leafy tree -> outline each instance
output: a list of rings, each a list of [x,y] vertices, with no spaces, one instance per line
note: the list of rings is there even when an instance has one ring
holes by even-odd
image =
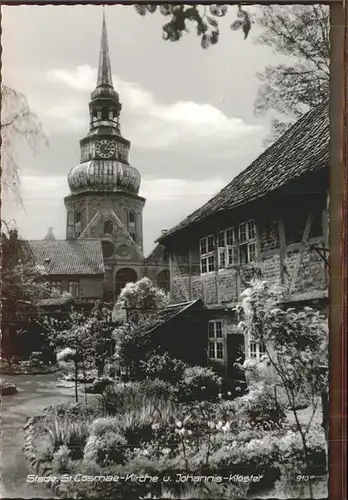
[[[228,5],[211,5],[207,6],[197,5],[184,5],[166,4],[158,6],[151,4],[146,5],[136,5],[135,8],[138,13],[143,16],[149,13],[153,14],[158,11],[170,20],[163,26],[163,39],[174,42],[180,40],[185,32],[189,32],[188,27],[193,24],[199,37],[203,48],[207,48],[211,45],[218,43],[220,34],[219,27],[218,18],[224,17],[228,11]],[[248,12],[239,5],[237,7],[237,18],[230,26],[232,30],[242,30],[246,39],[248,35],[251,27],[252,22]]]
[[[114,343],[112,338],[113,326],[108,322],[105,310],[97,305],[88,316],[81,312],[72,310],[67,319],[62,321],[55,318],[44,318],[42,325],[47,335],[50,346],[56,353],[58,361],[73,361],[74,365],[75,378],[75,397],[78,402],[78,379],[79,371],[82,371],[84,380],[86,380],[87,368],[94,367],[98,369],[98,376],[102,375],[107,360],[111,358],[113,354],[113,347]]]
[[[257,75],[261,82],[255,104],[255,111],[257,115],[264,115],[271,111],[275,112],[280,116],[273,119],[272,124],[272,133],[269,140],[274,140],[284,133],[286,129],[311,108],[316,106],[329,97],[330,61],[330,40],[329,7],[322,5],[303,6],[299,5],[283,6],[272,5],[260,8],[256,20],[263,29],[261,34],[255,39],[257,43],[268,46],[276,53],[286,56],[289,62],[280,64],[267,66],[263,72]]]
[[[145,277],[135,283],[128,283],[122,290],[116,304],[116,309],[122,309],[127,311],[128,319],[135,323],[139,323],[145,316],[148,317],[155,311],[164,307],[168,304],[168,297],[165,292],[155,285],[148,277]]]
[[[19,339],[17,336],[17,330],[26,329],[29,324],[35,322],[38,316],[37,304],[40,299],[54,297],[58,297],[59,293],[46,281],[44,268],[36,265],[29,244],[20,238],[17,230],[9,230],[8,226],[5,221],[2,221],[2,225],[5,230],[1,232],[2,244],[2,272],[1,279],[2,321],[3,338],[2,341],[2,352],[9,362],[13,353],[17,350]]]
[[[116,304],[116,309],[122,309],[127,311],[127,318],[120,326],[116,328],[113,335],[116,343],[116,359],[120,367],[127,369],[128,373],[134,375],[141,372],[140,364],[153,348],[151,334],[148,333],[153,325],[153,316],[156,315],[157,311],[164,308],[169,302],[168,296],[148,278],[145,277],[135,283],[129,283],[123,288]]]
[[[246,39],[254,21],[262,28],[261,34],[254,40],[259,44],[269,46],[274,52],[286,56],[288,62],[280,64],[267,66],[263,72],[256,74],[261,83],[255,102],[255,114],[260,117],[272,112],[271,135],[266,139],[266,143],[272,142],[282,135],[291,125],[311,108],[329,97],[329,63],[330,57],[329,6],[319,5],[304,5],[260,6],[253,15],[238,5],[237,18],[230,26],[232,30],[243,30]],[[229,7],[225,5],[199,6],[165,5],[158,8],[161,14],[169,18],[169,22],[163,26],[163,39],[171,41],[180,40],[190,25],[194,24],[204,50],[220,40],[219,19],[227,15]],[[143,16],[157,11],[157,5],[136,5],[136,11]]]
[[[284,309],[279,306],[284,293],[283,288],[271,287],[264,281],[254,281],[253,286],[243,292],[240,307],[243,317],[240,326],[249,339],[264,343],[266,350],[266,359],[271,365],[281,385],[284,389],[302,441],[304,455],[307,465],[309,464],[309,449],[307,439],[312,422],[320,400],[322,401],[323,429],[328,440],[327,402],[328,382],[328,321],[319,311],[306,307],[300,310],[291,309]],[[312,415],[307,423],[303,424],[299,417],[297,407],[297,397],[299,393],[306,394],[312,409]]]
[[[22,203],[20,191],[20,168],[15,154],[24,142],[35,154],[37,152],[41,143],[48,144],[47,137],[41,124],[37,116],[30,107],[26,98],[24,95],[3,84],[1,86],[1,157],[1,167],[2,185],[5,191],[12,192],[18,201]]]

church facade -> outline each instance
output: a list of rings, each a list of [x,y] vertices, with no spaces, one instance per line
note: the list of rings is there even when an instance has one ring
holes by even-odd
[[[80,142],[81,155],[79,164],[71,169],[67,177],[70,193],[64,200],[66,211],[66,240],[56,240],[51,229],[44,240],[30,241],[36,261],[45,268],[45,275],[58,290],[70,292],[75,299],[82,301],[101,299],[113,303],[127,282],[135,282],[147,274],[155,282],[164,289],[169,289],[168,262],[163,258],[160,245],[146,260],[143,251],[143,210],[146,200],[139,195],[141,176],[138,170],[130,164],[130,142],[121,133],[120,117],[122,107],[119,96],[113,86],[105,17],[103,16],[102,32],[97,84],[89,103],[89,132]],[[154,255],[157,261],[152,262]]]

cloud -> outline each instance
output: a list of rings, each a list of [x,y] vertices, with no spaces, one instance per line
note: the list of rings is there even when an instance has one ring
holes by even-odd
[[[196,181],[183,179],[145,178],[142,183],[141,193],[147,200],[144,211],[144,225],[145,229],[144,240],[145,253],[149,253],[153,246],[154,241],[160,234],[162,228],[170,228],[191,212],[203,204],[220,189],[225,185],[226,181],[221,178],[213,178],[208,180]],[[22,237],[29,239],[40,239],[44,237],[48,227],[53,227],[56,238],[61,239],[65,238],[66,213],[63,201],[64,196],[70,194],[65,176],[34,176],[22,176],[22,194],[25,211],[15,204],[13,200],[5,200],[2,217],[6,220],[15,219]]]
[[[219,109],[207,103],[199,103],[192,101],[179,101],[172,103],[159,103],[151,92],[135,82],[126,82],[114,74],[113,79],[115,87],[119,93],[124,109],[122,121],[127,128],[127,134],[135,146],[143,149],[154,150],[172,150],[178,147],[185,149],[197,148],[207,150],[212,148],[217,149],[226,148],[233,156],[233,143],[238,143],[241,139],[259,137],[264,132],[262,127],[245,123],[241,118],[227,116]],[[45,110],[46,116],[53,118],[63,126],[69,125],[74,129],[80,127],[82,131],[86,126],[86,111],[88,99],[88,93],[92,91],[95,86],[96,78],[96,69],[84,64],[73,70],[54,69],[47,72],[46,77],[48,82],[62,85],[78,93],[69,97],[69,102]]]
[[[59,69],[53,69],[48,71],[46,75],[47,81],[52,82],[58,82],[66,84],[70,88],[74,90],[81,91],[91,91],[94,87],[96,80],[96,69],[92,68],[88,65],[79,65],[75,70],[71,71]]]
[[[211,196],[223,187],[226,183],[222,178],[215,178],[199,181],[195,181],[183,179],[160,178],[158,179],[144,179],[142,182],[141,191],[141,195],[147,198],[148,202],[157,202],[161,201],[166,202],[171,202],[174,200],[186,199],[188,197],[203,198],[207,196]]]

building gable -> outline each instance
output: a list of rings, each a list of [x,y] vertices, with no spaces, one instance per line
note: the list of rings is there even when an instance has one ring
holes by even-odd
[[[107,209],[100,209],[79,237],[78,241],[82,241],[86,238],[102,238],[105,242],[109,241],[115,243],[115,253],[120,257],[125,258],[129,257],[133,259],[144,259],[143,253],[139,245],[137,245],[123,223],[113,210]]]

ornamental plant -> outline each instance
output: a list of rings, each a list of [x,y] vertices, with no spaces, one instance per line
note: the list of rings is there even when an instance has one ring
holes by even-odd
[[[87,370],[89,366],[97,367],[99,375],[101,374],[108,359],[112,357],[114,348],[112,336],[113,328],[107,321],[104,312],[100,308],[95,307],[89,316],[73,310],[69,315],[68,319],[61,321],[54,318],[44,318],[42,325],[49,340],[50,347],[56,352],[58,362],[65,362],[72,361],[74,365],[75,397],[77,403],[78,400],[78,386],[79,370],[81,370],[83,375],[83,380],[86,380]]]
[[[264,344],[268,361],[273,369],[281,386],[284,390],[291,410],[294,416],[297,430],[301,438],[304,460],[308,464],[310,455],[307,437],[316,412],[321,402],[322,418],[322,424],[327,441],[328,433],[327,404],[328,380],[328,320],[320,311],[307,307],[297,310],[293,308],[285,308],[281,306],[282,300],[287,291],[283,288],[278,286],[271,286],[265,281],[255,280],[250,288],[243,292],[241,302],[238,308],[241,318],[240,327],[249,339]],[[309,401],[312,412],[307,422],[303,423],[299,417],[297,406],[297,394],[305,394]],[[311,488],[311,498],[313,493]]]

